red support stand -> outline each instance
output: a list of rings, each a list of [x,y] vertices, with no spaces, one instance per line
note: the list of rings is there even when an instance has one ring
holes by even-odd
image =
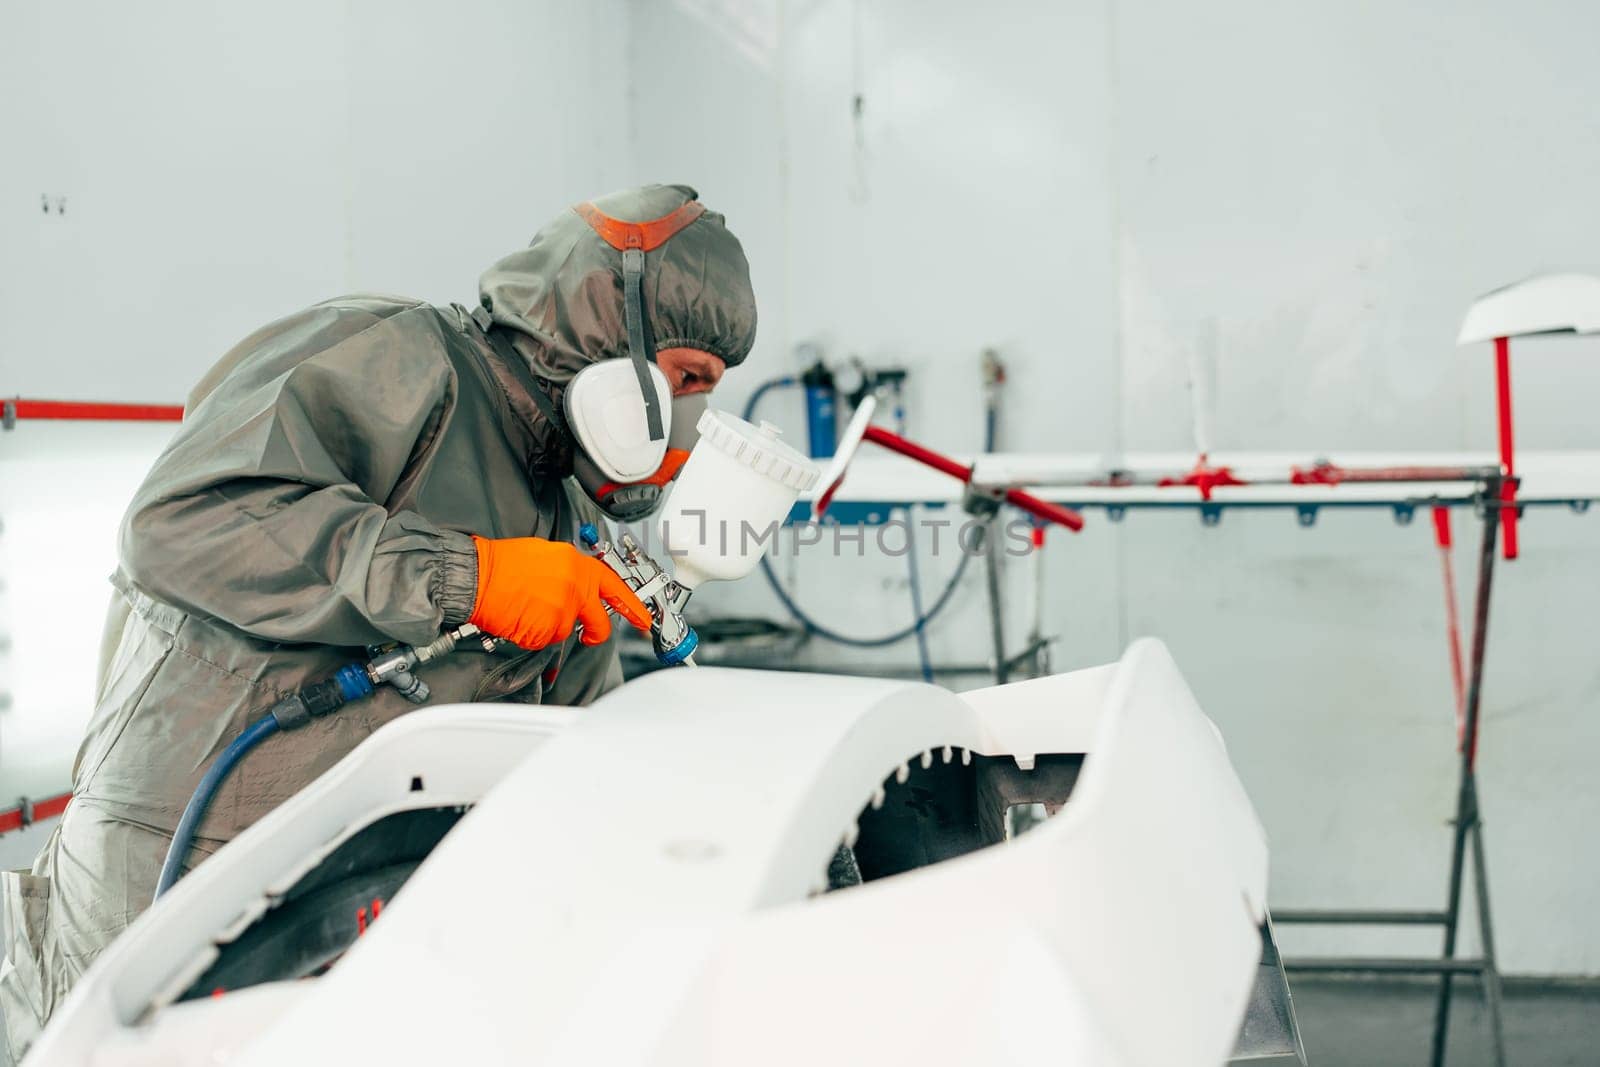
[[[1515,506],[1516,480],[1514,461],[1513,428],[1509,360],[1509,339],[1505,337],[1495,338],[1497,411],[1500,458],[1503,476],[1500,515],[1502,534],[1503,558],[1509,561],[1518,558],[1517,510]]]
[[[1435,506],[1432,511],[1437,545],[1440,552],[1445,599],[1448,647],[1455,700],[1456,728],[1459,754],[1464,743],[1465,728],[1466,686],[1458,606],[1453,567],[1450,513],[1448,506]]]

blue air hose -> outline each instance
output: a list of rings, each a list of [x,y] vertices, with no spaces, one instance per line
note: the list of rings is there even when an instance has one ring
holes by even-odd
[[[746,422],[752,421],[756,408],[767,393],[777,389],[797,386],[800,382],[799,378],[792,376],[781,376],[760,384],[751,394],[747,401],[743,411],[743,416]]]
[[[155,893],[157,899],[170,888],[182,874],[183,862],[188,853],[199,825],[217,791],[239,761],[262,741],[280,731],[279,721],[271,714],[267,714],[254,722],[214,760],[191,797],[178,824],[161,870]]]
[[[264,740],[281,731],[293,730],[336,710],[345,704],[371,695],[376,690],[364,664],[351,663],[342,667],[329,679],[306,687],[278,701],[267,714],[254,722],[213,761],[189,800],[176,828],[161,870],[154,895],[158,899],[183,875],[183,863],[191,848],[197,831],[217,791],[241,759]]]

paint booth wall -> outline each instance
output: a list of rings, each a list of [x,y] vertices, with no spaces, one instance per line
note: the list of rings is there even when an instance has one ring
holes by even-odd
[[[480,271],[524,242],[555,209],[623,182],[627,153],[626,86],[586,56],[624,34],[625,4],[584,0],[455,3],[291,0],[272,4],[29,2],[5,4],[0,45],[0,395],[180,403],[206,367],[262,323],[345,291],[377,291],[473,303]],[[118,520],[129,495],[170,435],[169,427],[25,422],[0,437],[0,693],[0,807],[63,790],[88,711]],[[27,863],[33,843],[0,837],[0,868]]]
[[[908,368],[911,435],[954,452],[981,440],[980,349],[993,345],[1009,365],[999,442],[1003,449],[1102,453],[1195,447],[1190,368],[1213,387],[1199,422],[1213,450],[1493,449],[1491,353],[1452,343],[1468,301],[1487,290],[1541,270],[1600,271],[1600,219],[1590,205],[1600,177],[1600,73],[1588,53],[1600,12],[1585,2],[1427,4],[1148,0],[1074,4],[1023,2],[636,0],[631,5],[635,177],[693,181],[748,244],[762,310],[757,352],[718,392],[735,409],[761,378],[798,371],[797,344]],[[1060,669],[1110,660],[1135,635],[1163,637],[1224,734],[1271,837],[1276,906],[1437,908],[1444,900],[1456,765],[1439,562],[1425,521],[1401,528],[1382,512],[1330,513],[1301,530],[1291,513],[1231,513],[1213,530],[1191,513],[1137,513],[1115,526],[1097,511],[1081,536],[1053,535],[1044,555],[1044,619]],[[1528,517],[1523,560],[1499,570],[1491,628],[1480,771],[1502,966],[1518,973],[1600,974],[1600,925],[1592,917],[1600,854],[1585,846],[1600,815],[1600,674],[1587,617],[1600,592],[1600,519],[1559,512]],[[1550,339],[1517,350],[1519,445],[1529,449],[1599,448],[1600,342]],[[885,634],[911,618],[905,561],[833,556],[825,546],[783,556],[778,570],[808,610],[855,635]],[[973,567],[931,640],[936,660],[975,664],[989,654],[980,568]],[[1279,930],[1289,950],[1340,954],[1436,950],[1437,931]],[[696,594],[698,611],[782,616],[758,577]],[[909,641],[884,653],[812,644],[810,662],[914,666]],[[1026,560],[1007,568],[1008,633],[1021,640],[1035,580]],[[793,390],[768,395],[760,413],[803,435],[802,404]],[[923,535],[922,580],[930,598],[955,565]],[[1476,532],[1458,512],[1460,595],[1468,605]]]

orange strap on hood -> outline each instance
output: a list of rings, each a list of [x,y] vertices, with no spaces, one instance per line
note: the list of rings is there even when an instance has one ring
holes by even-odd
[[[575,205],[573,210],[588,223],[601,238],[617,250],[637,249],[643,252],[654,251],[705,213],[705,207],[697,201],[688,201],[671,213],[656,219],[634,223],[616,219],[604,214],[591,201]]]

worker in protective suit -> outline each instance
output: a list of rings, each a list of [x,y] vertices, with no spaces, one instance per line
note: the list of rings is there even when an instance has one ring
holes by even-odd
[[[421,644],[468,620],[503,640],[496,652],[460,651],[426,668],[433,700],[585,704],[622,680],[605,608],[646,629],[647,609],[607,567],[572,547],[578,524],[600,511],[627,520],[649,514],[684,460],[707,389],[751,351],[757,320],[746,260],[738,241],[686,186],[644,186],[568,210],[482,276],[477,309],[366,295],[334,299],[264,327],[225,356],[191,394],[180,430],[141,486],[124,520],[94,714],[74,764],[73,800],[30,871],[0,874],[0,924],[7,932],[0,996],[13,1056],[19,1059],[79,974],[149,904],[178,819],[203,773],[229,743],[280,699],[384,643]],[[387,686],[368,699],[260,744],[224,783],[185,863],[190,868],[332,766],[380,726],[414,707]]]

